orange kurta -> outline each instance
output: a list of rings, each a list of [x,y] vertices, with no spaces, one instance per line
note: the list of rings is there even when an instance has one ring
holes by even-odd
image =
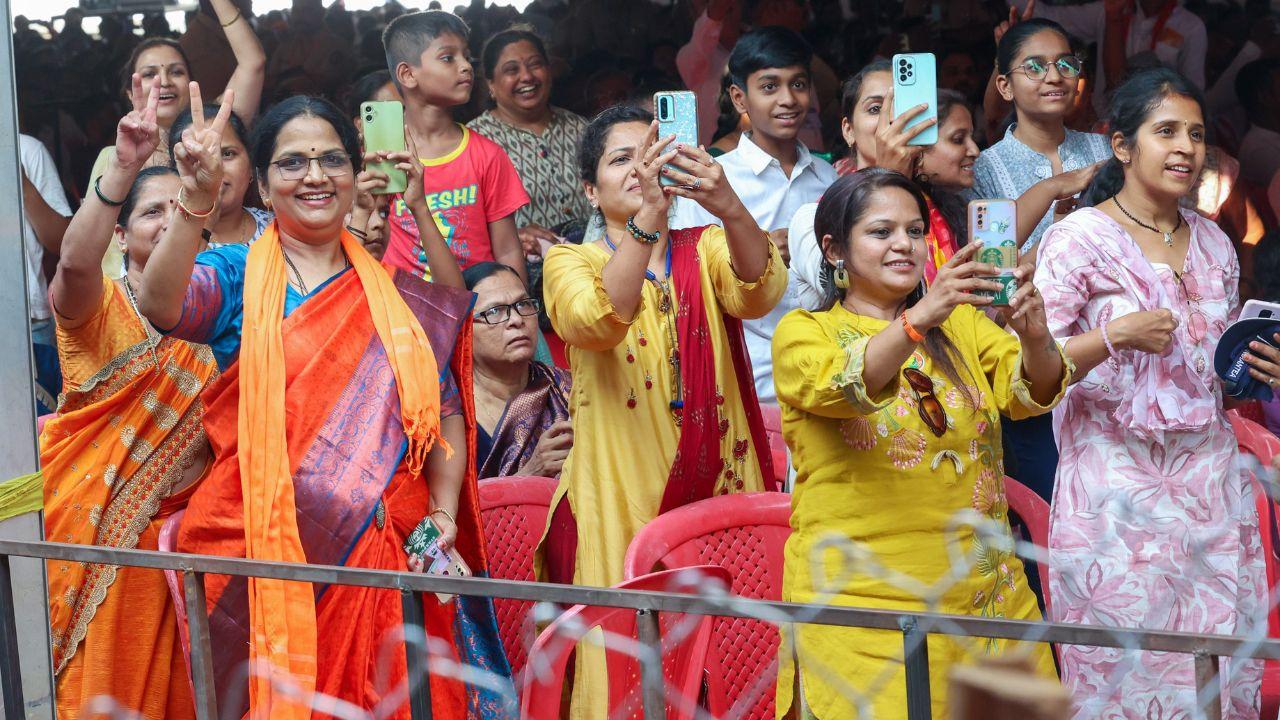
[[[65,383],[58,416],[47,424],[41,436],[41,461],[45,479],[45,527],[48,540],[120,548],[155,549],[163,520],[185,504],[186,492],[168,497],[189,466],[204,459],[207,445],[200,421],[204,411],[198,395],[217,373],[212,354],[204,347],[159,337],[147,330],[120,286],[104,277],[100,308],[85,322],[71,329],[58,317],[58,343]],[[91,697],[107,696],[120,706],[149,717],[194,718],[189,681],[179,645],[174,614],[164,577],[159,571],[56,561],[48,562],[51,631],[59,718],[78,718]]]

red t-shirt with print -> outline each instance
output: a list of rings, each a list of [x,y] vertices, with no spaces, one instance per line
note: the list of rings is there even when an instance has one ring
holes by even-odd
[[[502,147],[462,125],[463,138],[456,150],[445,156],[433,159],[422,159],[426,202],[435,219],[436,225],[462,269],[494,258],[488,224],[512,214],[530,201],[511,159]],[[398,195],[392,200],[389,239],[384,261],[394,266],[429,279],[430,275],[421,247],[416,223],[402,197]]]

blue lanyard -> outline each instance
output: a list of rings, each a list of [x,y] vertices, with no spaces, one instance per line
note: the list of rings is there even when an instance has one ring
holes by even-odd
[[[672,266],[672,250],[669,238],[666,250],[666,281],[670,282]],[[604,240],[612,252],[617,252],[617,247],[606,234]],[[646,267],[645,273],[646,279],[657,282],[658,280],[651,270]]]

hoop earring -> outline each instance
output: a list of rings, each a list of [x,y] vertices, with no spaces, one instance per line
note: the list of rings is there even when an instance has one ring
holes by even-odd
[[[849,278],[848,273],[844,266],[846,262],[842,259],[838,259],[833,272],[833,282],[836,288],[844,290],[849,289]]]

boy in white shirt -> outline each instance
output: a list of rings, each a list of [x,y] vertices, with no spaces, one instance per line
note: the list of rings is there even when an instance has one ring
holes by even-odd
[[[776,26],[757,29],[740,37],[728,61],[732,84],[729,93],[737,111],[749,115],[752,130],[743,135],[736,149],[718,158],[729,183],[757,222],[770,236],[787,260],[787,228],[795,211],[806,203],[816,202],[837,176],[830,164],[812,155],[797,137],[811,104],[810,63],[813,51],[796,32]],[[771,346],[774,329],[784,314],[800,306],[791,287],[773,311],[762,318],[743,322],[757,393],[762,403],[775,403]],[[675,229],[720,223],[696,203],[678,200],[670,226]]]

